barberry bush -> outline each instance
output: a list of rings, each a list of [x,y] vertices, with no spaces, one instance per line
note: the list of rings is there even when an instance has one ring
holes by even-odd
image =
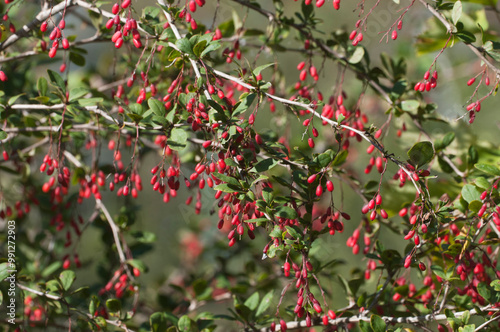
[[[500,295],[498,260],[500,236],[500,155],[495,98],[500,78],[500,11],[495,0],[444,1],[416,0],[294,0],[195,0],[119,1],[57,0],[48,1],[4,0],[0,5],[1,20],[0,59],[0,220],[1,238],[0,284],[1,320],[5,331],[289,331],[499,331]],[[16,305],[13,318],[7,315],[13,298]]]

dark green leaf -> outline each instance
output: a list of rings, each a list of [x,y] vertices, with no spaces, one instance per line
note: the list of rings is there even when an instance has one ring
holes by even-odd
[[[276,208],[276,215],[283,218],[290,219],[296,219],[297,217],[297,213],[294,209],[287,206],[281,206]]]
[[[37,88],[40,96],[45,96],[47,95],[48,85],[47,81],[44,77],[40,77],[37,82]]]
[[[462,41],[465,43],[469,44],[475,42],[476,40],[475,36],[471,32],[464,30],[462,30],[454,34],[456,36]]]
[[[186,38],[182,38],[182,39],[177,40],[175,44],[179,49],[182,52],[189,55],[194,56],[193,50],[193,46],[190,41]]]
[[[433,159],[434,155],[434,151],[432,143],[427,141],[423,141],[415,144],[407,153],[411,161],[415,166],[420,167],[428,163]]]
[[[261,72],[263,70],[271,66],[273,66],[276,64],[274,63],[270,63],[268,64],[267,64],[259,66],[253,70],[253,74],[256,76],[258,76]]]
[[[119,300],[115,299],[108,299],[106,302],[106,306],[110,312],[117,312],[121,311],[121,303]]]
[[[70,52],[69,59],[70,61],[76,65],[81,67],[85,66],[86,61],[85,57],[78,53],[74,52]]]
[[[167,328],[167,322],[166,318],[164,314],[160,312],[155,312],[157,313],[153,313],[150,317],[150,323],[152,331],[153,332],[165,332]]]
[[[50,70],[47,70],[48,75],[51,81],[56,87],[60,88],[63,93],[65,93],[66,89],[64,81],[62,77],[56,72],[49,69]]]
[[[267,159],[261,160],[261,161],[254,165],[254,167],[250,170],[257,173],[261,173],[269,170],[278,165],[278,161],[274,160],[276,159],[269,158]]]
[[[241,187],[240,183],[239,182],[236,178],[223,174],[219,173],[212,173],[214,176],[223,181],[227,183],[237,187]]]
[[[232,115],[235,116],[236,116],[246,111],[251,105],[255,99],[257,95],[256,93],[252,93],[247,95],[237,104],[237,105],[235,110],[233,111]]]
[[[270,290],[262,299],[259,305],[255,314],[255,317],[259,318],[262,314],[266,313],[265,312],[269,307],[274,294],[274,290]]]
[[[374,332],[385,332],[386,330],[386,324],[384,320],[379,316],[374,314],[370,318],[370,325]]]
[[[64,290],[68,290],[70,288],[74,281],[76,277],[75,273],[73,271],[69,270],[64,270],[59,276],[59,278],[63,287]]]
[[[154,98],[149,98],[148,101],[148,105],[155,115],[162,117],[164,117],[166,112],[166,110],[164,104],[160,101]]]

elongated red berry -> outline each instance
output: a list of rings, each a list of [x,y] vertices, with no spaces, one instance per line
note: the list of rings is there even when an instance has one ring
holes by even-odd
[[[317,174],[312,174],[314,175],[309,176],[307,181],[308,183],[312,183],[316,180]]]
[[[322,195],[323,193],[323,187],[320,185],[318,185],[316,189],[316,194],[318,197]]]

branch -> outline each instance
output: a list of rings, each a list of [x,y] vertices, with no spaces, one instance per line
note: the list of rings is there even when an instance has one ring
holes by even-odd
[[[115,243],[118,253],[120,261],[125,267],[129,273],[126,261],[127,261],[123,251],[122,246],[119,235],[120,230],[114,221],[109,212],[101,200],[96,198],[96,208],[101,210],[105,216],[112,231]],[[64,151],[64,154],[67,159],[77,167],[84,167],[81,163],[74,155],[67,151]]]
[[[27,36],[30,31],[34,29],[37,25],[46,20],[54,14],[60,12],[69,7],[74,6],[77,1],[73,0],[67,0],[61,2],[53,7],[46,9],[40,12],[32,22],[26,25],[19,29],[13,34],[6,39],[0,46],[0,51],[4,50],[15,43],[22,37]],[[81,0],[77,2],[82,2]]]
[[[387,93],[381,85],[366,75],[366,73],[353,66],[350,66],[347,58],[343,55],[337,52],[331,48],[327,45],[321,40],[314,38],[310,32],[305,30],[303,26],[292,23],[285,23],[295,29],[302,34],[312,41],[325,53],[330,55],[334,57],[339,61],[344,63],[348,69],[349,69],[357,75],[362,77],[374,90],[378,92],[389,105],[393,105],[393,102]],[[276,22],[281,24],[280,20],[271,12],[253,5],[249,2],[244,0],[231,0],[241,5],[249,8],[255,11],[268,18],[272,22]]]
[[[162,8],[162,10],[177,40],[182,39],[182,38],[177,28],[174,23],[171,15],[167,11]],[[196,61],[190,58],[189,59],[189,60],[194,71],[197,79],[202,79],[202,77],[199,70],[198,65]],[[205,96],[208,100],[212,99],[210,94],[204,86],[203,91]],[[159,4],[163,7],[167,7],[167,6],[164,0],[158,0],[158,4]]]
[[[385,151],[380,143],[365,132],[356,129],[346,125],[340,124],[337,122],[326,118],[317,112],[309,105],[295,101],[279,97],[266,92],[264,94],[269,98],[277,101],[281,103],[295,106],[303,108],[307,110],[316,117],[326,122],[335,128],[342,128],[360,135],[364,139],[375,146],[384,156],[396,164],[399,168],[405,172],[414,185],[419,195],[421,194],[421,190],[413,179],[412,174],[405,166],[403,163],[397,160]],[[244,82],[240,79],[227,74],[218,70],[212,69],[214,74],[234,82],[250,90],[257,90],[257,88]]]
[[[438,321],[447,319],[446,314],[433,315],[435,314],[426,314],[428,315],[409,317],[398,317],[382,316],[381,318],[387,323],[410,324],[415,324],[425,322]],[[370,317],[361,314],[356,316],[335,318],[334,320],[329,320],[329,324],[333,326],[359,322],[360,321],[370,321]],[[306,320],[301,321],[287,322],[287,329],[295,329],[307,327]],[[473,309],[468,311],[455,312],[454,314],[455,318],[460,318],[467,312],[474,316],[479,313],[474,309]],[[500,309],[493,308],[489,305],[479,309],[482,311],[497,311]],[[270,328],[265,327],[257,330],[261,332],[271,332]],[[281,325],[277,323],[276,327],[276,331],[280,331]],[[317,326],[322,325],[318,319]]]
[[[482,52],[482,48],[477,47],[472,44],[463,42],[481,61],[483,61],[496,75],[497,79],[500,79],[500,69],[493,65],[490,60],[487,59]],[[440,12],[439,12],[432,6],[424,0],[419,0],[429,11],[435,17],[444,25],[447,30],[449,34],[452,34],[455,27],[448,22],[445,17],[442,16]]]
[[[37,295],[43,297],[53,300],[61,302],[67,306],[68,306],[69,309],[69,305],[63,297],[50,294],[49,293],[36,290],[23,285],[24,284],[17,283],[17,286],[21,289],[26,291]],[[116,321],[105,319],[107,323],[120,328],[126,331],[130,332],[134,332],[135,331],[129,329],[120,321]],[[95,318],[89,313],[84,313],[79,310],[74,310],[79,314],[85,316],[93,320]]]

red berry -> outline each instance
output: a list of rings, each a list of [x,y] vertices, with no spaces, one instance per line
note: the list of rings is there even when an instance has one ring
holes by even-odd
[[[41,32],[46,32],[47,30],[48,23],[45,21],[41,24],[40,29]]]
[[[314,140],[312,138],[308,138],[308,146],[309,144],[310,148],[314,148],[315,146]]]
[[[330,180],[329,179],[326,183],[326,187],[329,192],[332,192],[334,189],[334,185],[332,181]]]
[[[309,176],[307,180],[308,183],[312,183],[316,180],[317,174],[312,174],[314,175]]]
[[[197,8],[196,4],[194,0],[191,0],[189,3],[189,9],[191,12],[195,12]]]
[[[467,85],[470,86],[473,84],[474,84],[475,80],[475,78],[472,78],[468,80]]]
[[[130,6],[131,2],[131,0],[124,0],[122,3],[122,8],[124,8],[124,9]]]
[[[2,152],[4,160],[7,161],[9,160],[9,156],[7,152],[8,151],[3,150],[5,151]]]
[[[322,195],[323,193],[323,187],[320,185],[318,185],[316,189],[316,194],[318,197]]]

